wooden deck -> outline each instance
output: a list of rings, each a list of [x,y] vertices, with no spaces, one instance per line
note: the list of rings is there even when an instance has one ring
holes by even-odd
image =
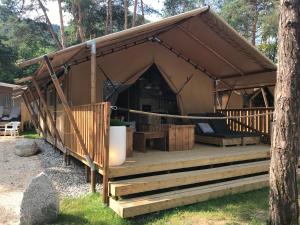
[[[270,150],[270,145],[255,145],[249,146],[219,147],[196,144],[192,150],[186,151],[170,152],[150,150],[146,153],[134,152],[133,157],[128,158],[124,165],[109,168],[109,175],[112,179],[109,183],[109,192],[110,196],[109,205],[117,214],[124,218],[136,216],[161,210],[194,203],[230,194],[243,192],[257,189],[268,186],[268,177]]]
[[[109,172],[109,178],[125,176],[171,170],[194,167],[242,161],[269,158],[270,145],[235,146],[229,147],[219,147],[207,145],[196,144],[192,150],[184,151],[167,152],[163,151],[151,150],[145,153],[138,152],[134,152],[132,157],[127,158],[126,163],[120,166],[110,167]]]

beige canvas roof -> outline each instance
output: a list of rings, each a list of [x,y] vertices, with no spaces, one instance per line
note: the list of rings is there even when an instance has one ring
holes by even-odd
[[[182,111],[186,113],[212,110],[213,99],[212,94],[215,89],[222,90],[274,85],[276,78],[276,66],[246,40],[242,37],[221,18],[207,7],[203,7],[189,12],[144,25],[94,39],[97,47],[97,63],[98,67],[97,76],[104,80],[108,78],[126,84],[132,84],[148,68],[155,63],[172,89],[178,96],[178,101]],[[90,51],[86,42],[48,55],[56,71],[66,65],[70,66],[72,75],[78,80],[88,81],[90,73]],[[41,57],[21,63],[21,68],[35,63],[42,64],[35,75],[38,80],[49,75]],[[200,102],[195,107],[194,101]]]

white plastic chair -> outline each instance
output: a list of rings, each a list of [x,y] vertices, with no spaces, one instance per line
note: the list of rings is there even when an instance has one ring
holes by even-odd
[[[10,135],[13,136],[19,135],[19,130],[20,122],[12,122],[5,124],[4,136],[6,136],[6,133],[9,132],[10,132]]]
[[[18,118],[20,115],[20,107],[18,106],[13,106],[11,111],[9,117],[3,117],[2,120],[5,121],[9,121],[15,118]]]

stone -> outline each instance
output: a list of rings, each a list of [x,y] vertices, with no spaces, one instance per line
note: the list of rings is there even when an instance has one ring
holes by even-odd
[[[36,154],[40,152],[39,148],[36,142],[31,140],[20,140],[16,142],[15,149],[15,154],[21,157],[28,157]]]
[[[20,225],[31,225],[48,224],[54,222],[57,218],[59,211],[59,197],[57,192],[52,182],[46,174],[42,172],[32,180],[26,189],[24,193],[21,205],[20,214]]]

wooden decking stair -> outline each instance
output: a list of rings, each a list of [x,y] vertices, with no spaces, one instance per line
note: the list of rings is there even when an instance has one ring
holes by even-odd
[[[109,205],[117,214],[124,218],[132,217],[171,208],[195,203],[231,194],[245,192],[262,188],[268,186],[268,181],[269,159],[262,158],[258,160],[243,161],[231,163],[216,164],[197,167],[187,168],[180,170],[163,171],[153,174],[143,174],[136,178],[116,178],[116,180],[109,183],[110,198]]]

